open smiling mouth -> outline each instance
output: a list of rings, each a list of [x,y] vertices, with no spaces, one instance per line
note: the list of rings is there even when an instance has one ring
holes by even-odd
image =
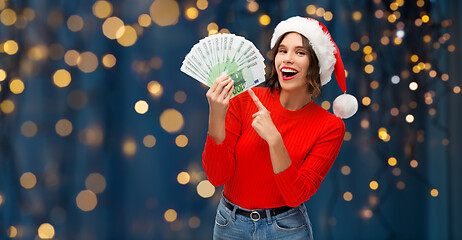
[[[282,75],[282,79],[285,80],[289,80],[294,78],[298,73],[299,72],[294,69],[290,68],[283,68],[281,69]]]

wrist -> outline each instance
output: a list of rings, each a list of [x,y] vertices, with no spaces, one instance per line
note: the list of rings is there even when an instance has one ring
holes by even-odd
[[[267,144],[268,142],[269,147],[273,147],[277,146],[281,144],[283,144],[282,136],[281,136],[279,132],[276,132],[276,133],[272,135],[267,139]]]

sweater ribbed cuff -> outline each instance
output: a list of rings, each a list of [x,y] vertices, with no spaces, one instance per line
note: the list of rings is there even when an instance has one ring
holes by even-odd
[[[299,177],[299,173],[297,169],[291,164],[288,168],[283,171],[279,173],[274,175],[277,186],[284,200],[288,206],[296,207],[301,203],[295,203],[292,201],[299,198],[300,191],[301,190],[297,189],[297,180]]]

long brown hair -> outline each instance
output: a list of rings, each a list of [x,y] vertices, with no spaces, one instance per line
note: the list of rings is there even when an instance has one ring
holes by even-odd
[[[309,59],[309,66],[307,72],[307,90],[313,98],[320,96],[322,92],[321,90],[320,71],[319,62],[317,57],[308,39],[304,35],[299,34],[302,38],[302,42],[303,46],[307,52]],[[271,62],[272,67],[272,71],[268,81],[267,80],[267,85],[269,86],[272,93],[276,90],[280,91],[279,86],[279,81],[275,65],[275,58],[278,52],[278,49],[280,44],[284,38],[289,32],[287,32],[280,37],[273,48],[270,51]]]

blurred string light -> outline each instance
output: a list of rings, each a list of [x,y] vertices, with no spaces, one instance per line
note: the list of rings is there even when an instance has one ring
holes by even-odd
[[[53,226],[49,223],[44,223],[40,225],[38,229],[38,235],[40,239],[53,239],[55,234],[55,231]]]
[[[76,203],[78,208],[85,212],[88,212],[94,210],[97,205],[97,197],[95,193],[90,190],[83,190],[77,195],[76,199]]]
[[[160,26],[167,26],[176,24],[179,20],[180,12],[179,6],[177,2],[173,0],[155,0],[150,7],[150,13],[151,17],[154,22],[155,23]]]
[[[85,183],[86,188],[97,194],[99,194],[103,192],[105,190],[106,186],[106,180],[104,176],[99,173],[92,173],[86,178]]]
[[[31,172],[27,172],[23,174],[22,175],[20,179],[21,186],[26,189],[29,189],[34,188],[37,182],[36,176],[32,173]]]

